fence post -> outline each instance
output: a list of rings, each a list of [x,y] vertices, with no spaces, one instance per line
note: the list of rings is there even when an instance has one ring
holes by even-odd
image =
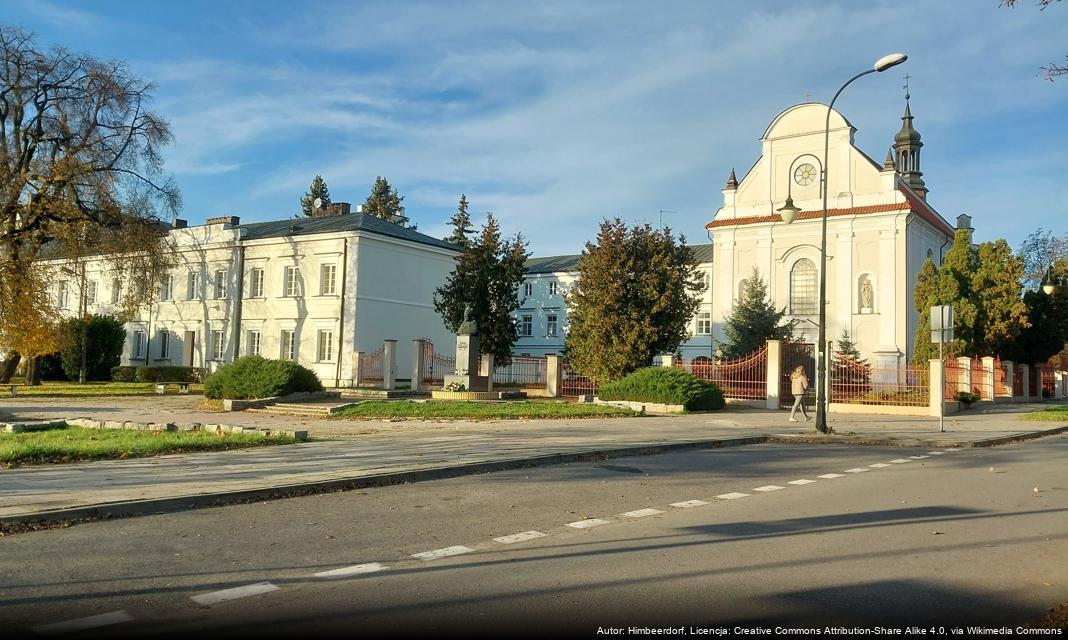
[[[665,367],[672,367],[674,364],[674,356],[670,354],[660,355],[660,366]]]
[[[766,374],[766,409],[779,409],[780,405],[780,378],[782,374],[782,356],[781,341],[777,340],[767,340],[767,347]]]
[[[480,354],[480,362],[478,375],[487,379],[487,384],[486,391],[492,391],[493,389],[494,355],[495,354]]]
[[[1026,402],[1030,401],[1030,388],[1031,366],[1024,364],[1018,365],[1022,371],[1021,379],[1022,379],[1021,401]]]
[[[546,392],[549,397],[559,397],[560,365],[561,359],[559,355],[555,354],[551,354],[546,356]]]
[[[359,351],[353,351],[352,373],[353,387],[359,387],[362,382],[363,375],[362,358],[365,352]]]
[[[383,387],[384,390],[391,390],[395,389],[396,358],[396,350],[397,340],[389,339],[383,341],[383,361],[382,365]]]
[[[412,340],[412,355],[411,360],[412,364],[411,381],[411,391],[418,392],[423,390],[422,384],[423,376],[425,371],[424,344],[424,339],[418,338]]]
[[[1009,397],[1009,401],[1016,402],[1015,375],[1015,365],[1013,361],[1009,360],[1003,360],[1002,363],[1006,378],[1006,383],[1010,391]]]
[[[936,417],[941,416],[944,409],[943,403],[944,387],[944,383],[941,362],[938,358],[929,360],[929,415]]]
[[[995,390],[996,379],[994,371],[995,361],[993,357],[988,356],[981,359],[982,363],[982,380],[980,388],[980,399],[993,401],[996,395],[996,388]]]
[[[1055,389],[1055,397],[1059,399],[1064,399],[1068,390],[1066,387],[1066,382],[1068,382],[1068,377],[1064,371],[1054,371]]]
[[[972,384],[974,377],[971,366],[972,360],[968,357],[960,357],[956,359],[959,369],[958,389],[962,389],[971,394],[973,390]],[[951,401],[957,398],[950,398]]]

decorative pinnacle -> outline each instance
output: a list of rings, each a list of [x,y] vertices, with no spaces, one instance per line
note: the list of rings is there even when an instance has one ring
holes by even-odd
[[[735,189],[738,187],[738,183],[736,179],[734,168],[732,168],[731,172],[726,184],[725,189]]]
[[[884,170],[890,170],[895,169],[895,165],[892,148],[889,149],[885,160],[883,166]]]

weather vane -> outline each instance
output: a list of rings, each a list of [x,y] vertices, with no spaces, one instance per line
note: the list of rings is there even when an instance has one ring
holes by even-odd
[[[806,91],[804,95],[805,101],[807,103],[812,102],[811,98],[812,98],[811,92],[807,91]]]
[[[905,97],[907,101],[910,99],[909,86],[909,81],[911,77],[909,74],[905,74],[904,79],[905,83],[902,87],[905,93]]]

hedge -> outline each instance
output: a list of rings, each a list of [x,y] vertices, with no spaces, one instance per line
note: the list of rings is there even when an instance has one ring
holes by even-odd
[[[283,360],[271,360],[258,356],[244,356],[229,364],[223,366],[204,380],[204,396],[211,399],[253,399],[280,396],[298,392],[315,392],[324,390],[322,385],[315,373],[293,361]]]
[[[136,379],[136,375],[137,367],[133,366],[116,366],[111,369],[111,380],[117,382],[134,382]]]
[[[687,411],[720,410],[726,405],[721,389],[716,384],[704,381],[681,369],[665,367],[647,367],[636,371],[618,380],[603,383],[598,387],[597,396],[602,400],[618,400],[638,402],[650,402],[682,405]]]
[[[205,378],[207,371],[201,368],[184,366],[167,366],[151,367],[141,366],[136,368],[135,380],[139,382],[202,382]]]

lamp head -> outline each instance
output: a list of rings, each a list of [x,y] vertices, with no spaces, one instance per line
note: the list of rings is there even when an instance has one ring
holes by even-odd
[[[884,56],[875,62],[873,66],[875,71],[881,72],[905,62],[908,58],[907,54],[897,53]]]
[[[789,224],[793,222],[797,215],[801,210],[795,206],[791,196],[788,196],[783,207],[777,210],[785,223]]]

